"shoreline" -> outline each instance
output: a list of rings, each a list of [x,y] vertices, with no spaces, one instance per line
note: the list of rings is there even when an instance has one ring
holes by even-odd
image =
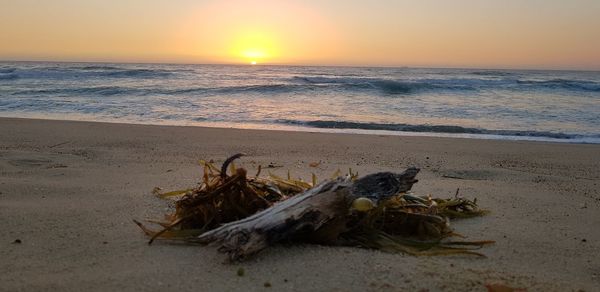
[[[431,137],[343,134],[232,129],[10,118],[0,118],[0,220],[6,224],[0,238],[0,255],[3,259],[0,281],[6,290],[172,290],[265,291],[264,283],[269,282],[274,289],[296,291],[357,291],[402,290],[485,291],[485,284],[500,284],[537,291],[593,290],[600,285],[600,217],[600,145]],[[151,191],[156,185],[166,190],[195,186],[202,174],[197,159],[215,159],[216,164],[237,151],[248,154],[238,163],[252,172],[259,165],[282,165],[270,171],[282,175],[289,170],[293,175],[307,179],[313,173],[325,179],[338,169],[352,169],[362,175],[379,171],[398,171],[413,165],[421,169],[414,191],[418,195],[452,196],[458,187],[463,197],[477,198],[481,207],[491,211],[489,216],[452,222],[453,229],[471,240],[493,240],[497,243],[480,251],[488,257],[484,259],[461,256],[417,257],[354,248],[311,245],[275,246],[242,263],[222,264],[225,258],[212,247],[191,246],[158,242],[151,246],[131,219],[161,218],[168,210],[169,203],[152,195]],[[246,270],[244,278],[235,274],[240,266]],[[310,162],[320,162],[318,167],[309,167]]]
[[[16,119],[79,122],[133,125],[167,127],[195,127],[204,128],[227,129],[269,131],[275,131],[295,133],[313,133],[336,134],[359,135],[378,135],[408,137],[424,137],[437,138],[460,139],[488,140],[497,141],[517,141],[550,143],[592,145],[600,145],[600,138],[591,137],[581,138],[557,138],[541,136],[511,135],[487,134],[458,133],[429,132],[384,130],[376,129],[376,130],[352,128],[324,128],[290,124],[269,124],[247,123],[219,122],[181,122],[179,123],[174,121],[161,123],[157,123],[136,121],[112,121],[80,119],[64,119],[60,117],[54,118],[48,115],[34,116],[30,117],[0,116],[0,119]]]

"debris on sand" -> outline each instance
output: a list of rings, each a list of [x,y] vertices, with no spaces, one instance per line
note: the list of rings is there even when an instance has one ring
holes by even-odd
[[[203,179],[199,186],[188,189],[163,193],[157,187],[153,192],[162,198],[176,198],[175,211],[165,216],[165,221],[147,220],[161,226],[160,230],[154,231],[139,222],[134,221],[150,238],[150,244],[156,239],[179,240],[190,243],[212,244],[220,246],[220,251],[228,253],[231,260],[242,260],[278,242],[306,242],[322,244],[352,246],[418,255],[468,254],[484,256],[475,250],[494,242],[488,241],[454,241],[451,237],[462,237],[450,228],[450,219],[480,216],[487,212],[478,207],[476,200],[469,200],[459,196],[458,190],[453,198],[445,199],[414,195],[410,190],[420,169],[410,167],[401,173],[382,172],[360,177],[350,169],[344,177],[339,170],[332,178],[318,183],[314,173],[310,182],[294,179],[288,174],[286,179],[270,173],[263,178],[260,164],[255,175],[249,176],[246,169],[236,167],[233,161],[244,155],[236,154],[225,161],[220,169],[210,162],[200,161],[204,169]]]

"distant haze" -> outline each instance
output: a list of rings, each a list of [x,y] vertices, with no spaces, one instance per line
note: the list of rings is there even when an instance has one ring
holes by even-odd
[[[600,0],[428,0],[414,1],[302,0],[293,1],[261,0],[253,1],[231,0],[217,1],[167,0],[60,0],[46,1],[24,0],[0,0],[0,60],[98,61],[119,62],[147,62],[271,64],[374,66],[468,67],[600,70]]]

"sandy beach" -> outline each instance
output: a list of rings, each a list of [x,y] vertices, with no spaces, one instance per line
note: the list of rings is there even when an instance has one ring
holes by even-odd
[[[485,284],[497,283],[533,291],[599,291],[600,280],[600,145],[439,138],[336,134],[117,124],[0,118],[0,221],[4,227],[0,237],[0,291],[60,290],[64,291],[159,290],[193,291],[485,291]],[[195,185],[202,175],[197,159],[213,159],[218,163],[237,151],[249,154],[240,163],[249,169],[270,164],[282,165],[273,172],[308,178],[313,171],[320,177],[329,177],[335,170],[351,168],[362,174],[386,170],[399,171],[409,166],[422,168],[414,193],[451,197],[458,187],[464,196],[477,199],[481,206],[492,211],[488,216],[453,223],[455,230],[473,240],[494,240],[497,244],[481,249],[487,258],[464,256],[419,257],[353,248],[310,245],[276,246],[243,263],[227,264],[215,248],[159,242],[149,246],[146,238],[131,219],[159,218],[169,210],[169,203],[150,194],[153,188],[178,189]],[[241,266],[246,272],[242,278],[235,273]],[[320,162],[318,169],[309,167],[310,162]]]

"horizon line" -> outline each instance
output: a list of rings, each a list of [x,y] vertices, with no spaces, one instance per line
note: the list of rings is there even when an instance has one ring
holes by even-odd
[[[486,70],[541,71],[568,71],[591,72],[600,72],[600,68],[596,69],[555,68],[549,67],[545,68],[525,67],[490,67],[468,66],[461,67],[453,66],[441,66],[401,65],[351,65],[329,64],[316,64],[276,63],[260,63],[254,64],[238,62],[230,62],[214,63],[208,62],[164,61],[126,61],[90,60],[86,61],[66,60],[49,60],[45,59],[31,60],[25,60],[21,59],[11,60],[0,59],[0,63],[86,63],[105,64],[160,65],[177,65],[222,66],[277,66],[300,67],[324,67],[359,68],[379,68],[402,69],[452,69],[459,70],[463,69],[474,70]]]

